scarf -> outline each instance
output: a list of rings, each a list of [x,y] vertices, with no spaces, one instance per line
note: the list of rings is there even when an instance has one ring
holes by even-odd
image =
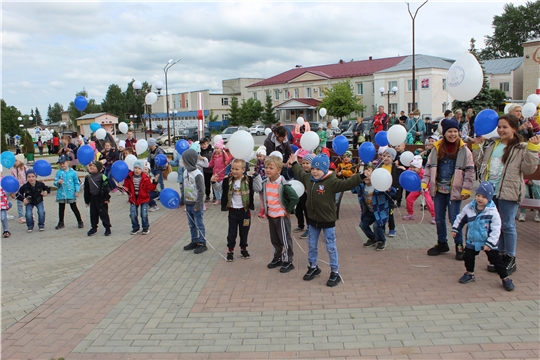
[[[245,210],[249,210],[250,195],[249,182],[247,176],[244,175],[240,181],[240,191],[242,200],[242,204]],[[231,176],[229,178],[228,199],[227,204],[227,208],[231,208],[232,204],[232,200],[234,184],[236,180]]]

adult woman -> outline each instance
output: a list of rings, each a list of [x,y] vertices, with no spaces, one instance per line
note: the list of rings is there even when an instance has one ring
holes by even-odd
[[[422,144],[424,140],[424,136],[426,129],[424,120],[420,118],[420,113],[419,109],[415,109],[411,114],[413,116],[409,120],[409,127],[407,128],[408,132],[412,134],[413,138],[413,143],[418,143]]]
[[[526,190],[523,175],[531,174],[536,170],[538,163],[538,152],[540,148],[540,135],[532,136],[527,143],[523,142],[523,138],[519,133],[520,127],[518,118],[512,114],[505,114],[499,118],[497,132],[500,138],[493,142],[482,145],[484,139],[478,136],[473,147],[475,161],[480,173],[480,180],[486,180],[492,182],[495,186],[495,191],[493,199],[501,216],[502,226],[498,246],[509,275],[517,270],[515,255],[516,257],[517,234],[515,226],[515,218],[520,202],[524,198]]]
[[[461,202],[471,196],[474,177],[474,163],[472,154],[464,142],[459,138],[458,123],[456,119],[444,119],[441,123],[443,138],[435,143],[426,164],[426,168],[422,182],[422,190],[430,186],[430,193],[434,201],[437,232],[437,244],[428,250],[427,255],[436,256],[449,251],[447,239],[447,231],[445,217],[448,209],[450,223],[453,223],[460,210]],[[454,239],[456,255],[456,260],[462,260],[463,252],[463,238],[460,231]]]
[[[461,109],[459,109],[455,111],[455,117],[459,124],[459,128],[461,139],[466,142],[470,141],[471,140],[470,135],[470,124],[469,124],[467,116],[463,116],[463,113]]]

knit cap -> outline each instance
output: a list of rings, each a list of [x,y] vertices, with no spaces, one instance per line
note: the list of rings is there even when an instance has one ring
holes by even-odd
[[[260,154],[266,155],[266,147],[263,145],[259,146],[259,147],[256,152],[257,155]]]
[[[492,199],[494,194],[494,187],[492,183],[487,181],[482,181],[479,185],[476,191],[477,194],[481,194],[487,198],[488,202],[493,200]]]
[[[423,163],[422,157],[418,155],[415,155],[411,161],[410,165],[416,168],[421,168]]]
[[[133,163],[133,168],[136,168],[137,167],[141,169],[144,169],[142,161],[138,160]]]
[[[458,129],[459,131],[459,124],[457,120],[453,118],[449,119],[443,119],[441,123],[443,136],[446,132],[446,131],[452,128]]]
[[[101,171],[103,167],[103,163],[99,161],[96,160],[92,162],[93,166],[94,164],[98,170],[98,172],[102,172]]]
[[[329,157],[324,154],[319,154],[313,158],[312,163],[311,161],[312,168],[316,168],[321,170],[324,174],[328,173],[330,162]]]
[[[20,162],[24,163],[24,158],[25,160],[24,154],[20,153],[22,154],[19,154],[15,155],[16,160],[20,161]]]
[[[281,153],[278,151],[274,151],[268,156],[276,156],[280,158],[282,160],[283,160],[283,156],[282,153]]]
[[[314,158],[315,158],[315,155],[311,153],[310,153],[306,155],[305,155],[302,160],[302,161],[306,161],[310,163],[310,164],[312,163]]]
[[[348,156],[346,157],[352,158],[352,152],[350,151],[346,151],[343,155],[344,156]]]
[[[214,148],[223,149],[224,147],[224,143],[222,139],[218,140],[214,145]]]
[[[147,141],[149,147],[154,146],[158,145],[157,144],[156,140],[153,138],[149,138]]]
[[[390,156],[392,160],[393,161],[394,161],[397,155],[397,153],[395,149],[391,148],[387,148],[384,152],[384,153],[388,153]]]
[[[28,175],[32,174],[37,177],[36,172],[32,169],[28,169],[26,172],[26,177],[27,179]]]

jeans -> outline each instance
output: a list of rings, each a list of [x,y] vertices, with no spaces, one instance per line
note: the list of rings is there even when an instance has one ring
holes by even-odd
[[[317,266],[318,252],[318,242],[319,236],[321,231],[323,231],[326,247],[327,252],[329,256],[329,261],[330,267],[332,272],[339,272],[338,253],[336,243],[335,227],[327,228],[318,228],[308,224],[309,236],[307,240],[308,246],[308,261],[311,267]]]
[[[160,175],[158,179],[159,190],[160,192],[164,190],[164,182],[162,174],[162,170],[158,169],[152,169],[152,173],[154,176],[158,174]]]
[[[139,230],[140,228],[138,218],[138,210],[140,206],[140,213],[142,225],[143,230],[148,229],[149,229],[148,212],[149,207],[149,203],[143,203],[138,206],[133,204],[130,204],[130,216],[133,230]]]
[[[450,223],[452,226],[460,210],[461,204],[461,200],[450,200],[451,194],[445,194],[437,192],[434,198],[435,215],[436,225],[437,231],[438,243],[447,243],[447,230],[445,216],[446,218],[447,207],[448,209],[448,215]],[[463,244],[463,240],[462,231],[459,231],[454,239],[455,244]]]
[[[25,216],[24,205],[23,201],[19,200],[17,200],[17,204],[18,218],[24,218]]]
[[[191,242],[199,244],[204,245],[206,244],[205,233],[205,228],[203,220],[203,210],[202,206],[199,211],[194,211],[194,205],[186,205],[186,212],[188,219],[188,223],[190,228],[191,238]]]
[[[8,227],[7,210],[5,209],[1,209],[1,216],[2,230],[3,232],[8,231]]]
[[[152,207],[157,206],[156,198],[159,198],[160,194],[158,191],[152,191],[148,194],[150,195],[150,199],[149,206]]]
[[[370,211],[363,211],[361,217],[361,221],[359,226],[370,241],[371,240],[386,242],[385,233],[385,226],[380,226],[377,222],[375,218],[375,214]],[[373,223],[373,232],[370,227]]]
[[[38,227],[40,228],[44,228],[45,218],[45,212],[44,205],[43,201],[35,205],[31,204],[27,204],[26,207],[26,224],[28,229],[32,230],[34,227],[34,222],[32,212],[34,207],[38,208],[37,209],[38,215]]]
[[[517,242],[517,235],[515,223],[515,217],[520,204],[515,201],[509,201],[501,199],[498,199],[494,197],[493,200],[500,214],[502,226],[501,227],[501,233],[499,239],[498,248],[501,254],[506,254],[515,257]]]

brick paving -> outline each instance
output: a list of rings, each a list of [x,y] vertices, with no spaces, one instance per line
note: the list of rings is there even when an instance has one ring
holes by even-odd
[[[457,281],[464,271],[463,263],[453,259],[453,252],[436,257],[427,256],[426,251],[434,241],[436,232],[428,213],[420,225],[421,211],[416,212],[416,221],[397,221],[398,236],[388,239],[387,250],[380,252],[362,247],[365,238],[358,227],[359,206],[353,194],[345,194],[337,229],[338,245],[343,283],[334,288],[324,286],[329,274],[328,266],[321,262],[322,274],[309,283],[301,280],[306,268],[306,243],[296,235],[294,270],[286,275],[265,267],[271,256],[266,220],[255,218],[250,232],[249,261],[238,257],[229,264],[219,255],[225,255],[227,216],[212,205],[205,214],[208,242],[216,247],[198,256],[181,248],[190,241],[184,210],[162,210],[151,214],[151,235],[129,236],[129,219],[122,209],[124,198],[114,197],[113,236],[81,237],[77,229],[68,229],[65,236],[54,230],[27,235],[10,221],[14,236],[2,244],[2,320],[2,359],[46,359],[63,357],[67,359],[419,359],[430,359],[539,358],[539,224],[533,222],[533,212],[527,212],[527,223],[518,223],[518,271],[512,275],[517,290],[505,292],[497,275],[486,272],[484,256],[477,257],[476,282],[464,285]],[[322,261],[328,261],[324,246],[318,251]],[[51,212],[57,208],[52,199],[48,199]]]

